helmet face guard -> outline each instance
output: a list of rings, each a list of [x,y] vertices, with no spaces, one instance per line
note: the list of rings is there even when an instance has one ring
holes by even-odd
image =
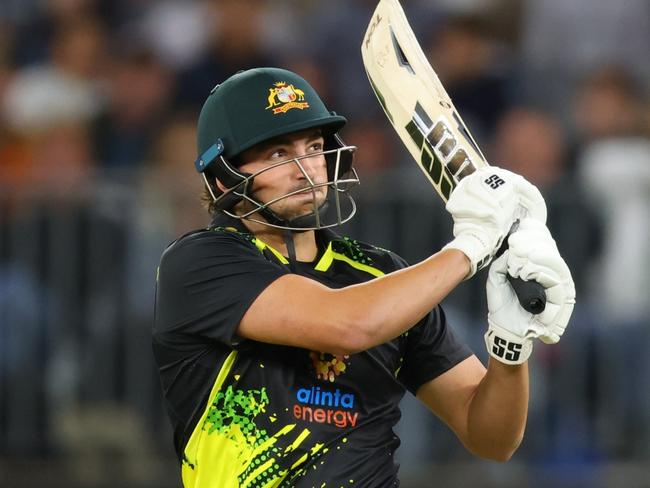
[[[253,174],[241,172],[230,164],[219,152],[219,141],[196,162],[197,167],[210,167],[210,171],[202,171],[204,181],[215,203],[217,209],[232,217],[255,222],[280,229],[299,231],[322,229],[340,225],[350,220],[356,212],[356,204],[348,191],[359,183],[358,175],[352,167],[352,156],[357,147],[344,145],[337,135],[331,136],[337,147],[328,148],[327,143],[323,151],[285,160],[271,165]],[[253,196],[252,191],[255,178],[259,175],[286,165],[295,165],[304,177],[305,186],[285,194],[279,195],[266,202],[260,201]],[[288,219],[275,213],[272,208],[277,203],[298,194],[312,194],[312,207],[310,212]],[[321,155],[325,157],[327,165],[327,182],[314,182],[303,166],[302,160]],[[227,189],[222,191],[209,176],[217,178]],[[317,197],[323,190],[327,193],[324,200]],[[235,213],[234,207],[241,202],[240,213]],[[212,155],[212,160],[207,159]]]

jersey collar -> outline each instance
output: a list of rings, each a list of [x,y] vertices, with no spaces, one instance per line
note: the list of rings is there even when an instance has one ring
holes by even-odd
[[[218,211],[213,217],[211,223],[211,227],[217,227],[232,228],[238,232],[253,235],[251,232],[240,219],[234,218]],[[328,247],[330,242],[335,239],[340,239],[340,236],[332,230],[328,228],[329,229],[319,229],[314,231],[318,248],[318,255],[317,260],[319,259]]]

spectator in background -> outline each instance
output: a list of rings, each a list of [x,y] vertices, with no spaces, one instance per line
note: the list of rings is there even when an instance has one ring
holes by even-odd
[[[576,132],[581,138],[582,146],[578,153],[578,176],[590,199],[590,203],[600,212],[605,220],[605,238],[602,258],[595,271],[594,276],[607,276],[608,280],[592,279],[593,292],[599,297],[599,304],[608,320],[618,323],[645,321],[650,311],[650,270],[639,264],[650,260],[650,145],[650,138],[644,131],[643,111],[647,109],[647,101],[627,71],[613,67],[607,67],[593,73],[584,80],[577,90],[574,107]]]
[[[145,11],[136,28],[141,34],[147,44],[164,65],[176,72],[185,70],[198,61],[204,52],[209,41],[210,34],[214,27],[211,24],[210,12],[205,2],[199,1],[175,0],[153,1],[149,9]]]
[[[141,165],[150,153],[161,126],[170,107],[173,87],[173,76],[155,57],[147,48],[127,47],[125,52],[116,60],[114,67],[108,78],[108,103],[106,109],[93,122],[93,142],[97,159],[106,167],[133,167]]]
[[[269,3],[262,0],[211,0],[208,4],[209,9],[208,16],[211,22],[213,36],[208,50],[201,59],[179,75],[176,100],[177,106],[199,109],[203,102],[203,95],[213,87],[216,80],[223,80],[238,70],[258,66],[268,66],[273,64],[266,51],[265,40],[263,36],[266,13]]]
[[[10,82],[6,92],[4,102],[5,116],[14,128],[27,131],[41,128],[59,121],[92,117],[101,107],[101,94],[99,84],[106,59],[106,39],[101,23],[91,18],[76,18],[59,26],[51,44],[50,59],[44,63],[20,69]]]
[[[86,189],[84,185],[91,177],[96,165],[96,161],[93,157],[89,140],[88,127],[82,123],[71,122],[57,124],[33,136],[31,140],[32,148],[30,152],[32,168],[29,178],[32,189],[65,199],[80,194],[84,194]]]
[[[644,113],[648,108],[648,100],[644,99],[644,95],[641,88],[627,69],[614,65],[606,65],[588,74],[577,87],[574,108],[574,118],[577,135],[581,138],[583,143],[588,143],[620,137],[647,137],[644,125]]]
[[[457,108],[479,144],[487,142],[492,135],[498,120],[511,104],[510,84],[507,52],[499,47],[484,20],[477,16],[466,15],[449,18],[436,29],[426,47],[427,54],[435,70]]]
[[[604,245],[601,257],[592,270],[589,290],[595,298],[593,304],[603,326],[599,331],[598,354],[601,363],[607,365],[600,374],[598,407],[598,437],[608,451],[626,455],[650,442],[650,390],[646,387],[650,381],[650,362],[647,351],[650,346],[650,271],[647,264],[650,259],[650,138],[644,127],[644,112],[648,106],[647,94],[643,93],[628,70],[615,67],[605,67],[588,75],[576,91],[574,106],[576,131],[582,138],[578,157],[577,176],[587,192],[590,203],[604,218]]]
[[[47,63],[51,56],[51,47],[61,28],[74,22],[75,19],[97,17],[99,13],[96,8],[97,0],[22,0],[13,2],[16,20],[16,39],[12,51],[12,61],[17,67],[21,68],[32,65]]]
[[[106,38],[101,24],[95,18],[76,18],[59,26],[51,47],[51,58],[49,62],[21,69],[10,76],[0,103],[1,117],[8,130],[4,143],[3,156],[8,157],[3,162],[3,175],[9,179],[11,187],[47,182],[47,189],[56,189],[57,182],[67,189],[73,186],[77,174],[81,174],[92,165],[92,158],[86,148],[86,127],[89,121],[101,109],[103,102],[100,85],[106,58]],[[57,171],[47,174],[42,171],[45,160],[51,165],[56,158],[58,164]]]
[[[608,63],[618,63],[636,75],[650,79],[650,65],[647,61],[650,43],[650,2],[646,0],[627,0],[623,3],[607,1],[581,0],[521,0],[523,4],[521,21],[522,31],[520,57],[527,100],[548,108],[566,120],[570,117],[569,108],[573,88],[587,74]]]

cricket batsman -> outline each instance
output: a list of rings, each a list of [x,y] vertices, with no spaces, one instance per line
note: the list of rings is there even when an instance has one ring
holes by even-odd
[[[162,254],[157,281],[153,346],[185,488],[353,487],[362,488],[398,486],[398,466],[393,458],[400,442],[393,430],[400,417],[399,402],[409,390],[450,428],[469,451],[482,458],[506,462],[514,453],[524,436],[529,396],[528,361],[536,338],[546,343],[558,342],[571,316],[576,296],[571,275],[545,225],[546,208],[539,191],[522,177],[494,166],[478,170],[458,183],[447,205],[454,222],[454,239],[422,262],[411,266],[392,252],[337,234],[335,228],[352,217],[357,210],[349,190],[359,182],[353,165],[354,147],[346,145],[337,134],[347,119],[328,110],[313,88],[299,75],[279,68],[258,68],[239,72],[211,90],[198,119],[198,157],[194,166],[204,180],[212,225],[180,237]],[[486,345],[490,355],[487,367],[456,337],[440,303],[460,283],[488,264]],[[539,282],[546,288],[546,310],[534,316],[521,308],[506,275]],[[523,205],[530,215],[508,239],[509,250],[494,259]]]

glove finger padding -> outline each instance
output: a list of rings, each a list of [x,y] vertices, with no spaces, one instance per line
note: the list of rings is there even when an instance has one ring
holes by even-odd
[[[521,221],[518,230],[508,238],[509,248],[504,254],[493,262],[490,268],[487,282],[488,316],[489,328],[485,338],[489,353],[500,361],[509,364],[519,364],[525,361],[532,351],[532,339],[537,338],[546,343],[555,343],[559,341],[568,323],[575,304],[575,288],[571,274],[547,228],[544,224],[532,218],[526,218]],[[545,287],[546,299],[546,308],[541,314],[533,315],[525,311],[519,304],[513,289],[507,279],[507,274],[526,280],[535,280]]]
[[[533,279],[546,288],[546,309],[540,314],[533,317],[534,325],[528,333],[528,337],[539,337],[544,343],[554,343],[558,342],[567,325],[575,303],[575,287],[569,268],[561,257],[555,243],[546,227],[533,219],[523,219],[520,224],[518,231],[509,237],[509,247],[508,272],[512,275],[528,281]]]

